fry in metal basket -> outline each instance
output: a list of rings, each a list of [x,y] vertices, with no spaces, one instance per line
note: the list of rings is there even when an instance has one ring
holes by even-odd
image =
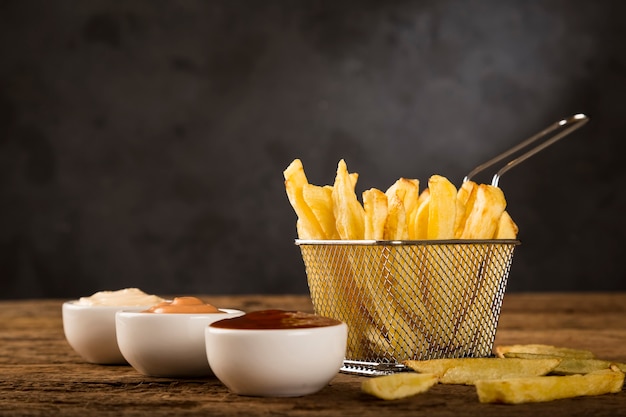
[[[355,193],[355,181],[351,178],[344,160],[342,158],[338,165],[332,192],[334,214],[336,221],[336,228],[341,239],[354,240],[359,240],[364,238],[364,210]]]
[[[459,282],[459,271],[454,254],[449,246],[438,246],[435,251],[430,247],[426,247],[426,256],[423,260],[424,267],[419,270],[421,279],[427,317],[430,333],[437,337],[432,341],[440,348],[446,348],[454,338],[456,325],[461,318],[463,304],[460,299],[463,289]],[[429,178],[428,185],[429,195],[427,228],[426,239],[445,240],[453,238],[457,204],[457,189],[451,182],[441,175],[434,175]]]
[[[285,169],[283,173],[285,181],[285,188],[290,203],[294,209],[298,218],[297,232],[301,239],[325,239],[326,237],[323,230],[311,208],[307,204],[304,200],[302,192],[303,186],[308,183],[301,160],[295,158],[289,166]]]
[[[404,206],[404,210],[408,220],[416,208],[418,203],[419,193],[419,180],[415,179],[400,178],[384,192],[389,199],[396,194],[401,200]]]
[[[394,194],[386,197],[388,198],[388,215],[384,230],[384,234],[383,238],[386,240],[405,240],[409,238],[407,223],[407,215],[404,204],[401,198],[398,194]]]
[[[361,264],[362,271],[359,275],[359,279],[362,290],[368,294],[372,303],[369,307],[374,319],[374,325],[366,330],[367,340],[378,356],[394,358],[405,358],[411,355],[415,351],[416,346],[413,341],[418,338],[406,318],[405,293],[398,295],[397,290],[403,286],[404,274],[405,269],[400,266],[406,261],[396,256],[396,251],[381,247],[372,248],[371,253],[378,253],[377,257],[369,259]],[[382,240],[406,239],[407,235],[404,205],[399,196],[401,194],[406,196],[405,190],[396,188],[396,194],[388,195],[377,189],[371,189],[364,192],[363,196],[365,215],[365,239]],[[409,280],[403,288],[409,288],[411,284]],[[387,207],[391,199],[391,207]]]
[[[473,181],[468,180],[463,182],[459,188],[457,192],[457,207],[454,230],[455,230],[455,238],[460,238],[463,231],[464,226],[471,207],[468,203],[474,189],[478,185]]]
[[[496,403],[517,404],[533,402],[545,402],[560,399],[584,396],[592,396],[613,393],[618,393],[622,390],[624,382],[624,373],[615,367],[583,375],[530,377],[495,380],[480,380],[475,383],[478,398],[481,403]]]
[[[438,175],[434,175],[429,178],[428,185],[430,192],[429,210],[427,239],[437,239],[441,240],[454,238],[454,228],[456,215],[457,197],[457,191],[455,186],[445,177]]]
[[[419,260],[414,259],[414,254],[408,255],[405,247],[396,247],[387,249],[387,255],[383,258],[388,265],[382,268],[384,280],[390,284],[387,293],[391,296],[387,307],[393,312],[393,321],[388,329],[388,336],[390,343],[390,351],[396,361],[414,357],[418,352],[422,352],[429,348],[432,342],[432,333],[431,318],[424,303],[425,299],[418,295],[418,287],[424,289],[426,285],[420,271],[416,266],[420,264]],[[430,191],[426,188],[420,195],[418,180],[412,180],[400,179],[386,191],[389,203],[389,210],[386,228],[385,239],[392,240],[403,240],[416,238],[417,229],[421,226],[424,234],[421,238],[426,238],[429,211],[428,204],[430,197]],[[414,223],[418,218],[421,223],[419,225]]]
[[[345,318],[349,327],[349,338],[361,341],[357,344],[352,344],[348,347],[349,353],[357,357],[366,357],[368,348],[366,343],[372,331],[371,326],[379,328],[384,326],[385,318],[380,315],[379,309],[375,308],[375,299],[372,294],[372,285],[362,271],[364,261],[362,252],[352,247],[343,247],[342,252],[342,262],[334,267],[338,270],[333,274],[335,290],[340,293],[340,297],[334,300],[342,304],[347,313]],[[338,164],[337,171],[332,191],[333,211],[336,222],[336,227],[340,238],[346,240],[363,240],[365,233],[365,212],[355,193],[355,187],[358,176],[350,173],[343,158]]]
[[[506,201],[503,193],[501,189],[491,185],[481,184],[473,190],[468,201],[468,206],[466,210],[470,210],[464,225],[460,239],[492,239],[497,228],[499,220],[506,207]]]
[[[319,186],[307,183],[302,186],[302,193],[304,201],[311,209],[322,229],[326,239],[339,239],[339,235],[336,229],[336,224],[333,209],[332,190],[332,186]]]
[[[388,210],[388,203],[387,196],[381,191],[375,188],[373,188],[363,192],[362,196],[364,208],[364,239],[373,240],[382,240],[384,236],[385,225],[387,220]]]
[[[420,194],[417,205],[414,209],[409,222],[409,233],[410,239],[420,240],[427,239],[429,214],[429,208],[430,192],[428,188],[425,188]]]
[[[497,239],[516,239],[519,230],[517,224],[513,220],[508,212],[505,210],[502,214],[498,223],[494,238]]]
[[[385,276],[385,270],[382,260],[374,256],[366,256],[362,257],[362,271],[359,275],[359,284],[363,291],[367,292],[371,303],[368,307],[376,313],[372,314],[375,323],[361,328],[363,332],[362,339],[370,348],[376,356],[383,357],[391,352],[389,338],[389,328],[393,326],[395,314],[390,310],[389,306],[392,301],[389,296],[389,290]],[[363,201],[365,229],[365,239],[380,240],[384,239],[385,226],[387,222],[387,196],[377,188],[372,188],[363,192]],[[374,247],[372,253],[380,247]]]

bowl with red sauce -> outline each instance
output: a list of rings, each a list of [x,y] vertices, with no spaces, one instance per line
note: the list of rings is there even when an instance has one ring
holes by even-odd
[[[207,359],[216,377],[231,391],[239,395],[273,397],[294,397],[312,394],[321,390],[336,376],[342,366],[345,356],[347,340],[347,325],[340,321],[330,318],[304,312],[280,310],[260,310],[237,317],[213,322],[205,330]]]
[[[116,313],[116,325],[117,343],[122,354],[129,364],[143,375],[158,377],[201,377],[213,375],[206,356],[205,339],[204,333],[207,326],[214,321],[236,317],[244,314],[242,310],[218,308],[196,297],[177,297],[152,306],[144,311],[120,311]]]

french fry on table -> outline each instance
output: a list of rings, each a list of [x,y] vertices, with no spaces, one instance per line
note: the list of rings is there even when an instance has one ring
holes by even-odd
[[[438,382],[437,376],[430,374],[421,374],[405,372],[365,379],[360,386],[363,392],[381,399],[388,400],[394,400],[413,396],[425,392]]]
[[[585,374],[597,371],[611,368],[611,366],[615,366],[623,372],[626,372],[626,363],[622,363],[613,361],[591,358],[561,357],[548,354],[518,353],[514,352],[504,353],[504,358],[521,358],[525,359],[548,358],[557,358],[561,359],[560,364],[550,373],[557,375],[562,375]]]
[[[476,358],[447,358],[443,359],[434,359],[421,361],[411,360],[404,361],[404,364],[417,372],[434,374],[438,376],[440,383],[447,384],[457,384],[472,385],[479,380],[511,378],[516,377],[545,375],[558,366],[561,360],[556,358],[538,359]]]
[[[501,345],[496,346],[494,350],[497,357],[504,357],[508,353],[523,353],[547,355],[558,357],[581,358],[591,359],[596,357],[594,353],[590,350],[556,346],[545,344],[534,343],[536,344],[523,344]]]
[[[618,393],[622,390],[624,382],[624,373],[615,367],[582,375],[526,377],[495,380],[480,380],[475,383],[478,398],[481,403],[496,403],[517,404],[533,402],[545,402],[560,399],[584,396],[593,396],[614,393]]]

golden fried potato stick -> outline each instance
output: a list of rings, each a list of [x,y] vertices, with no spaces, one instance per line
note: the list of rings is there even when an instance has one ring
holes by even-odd
[[[468,203],[470,211],[467,217],[463,231],[460,237],[462,239],[492,239],[496,231],[500,218],[506,207],[506,201],[503,193],[501,189],[491,185],[481,184],[472,191],[476,198],[470,196]]]
[[[521,353],[517,352],[510,352],[504,354],[504,358],[521,358],[525,359],[548,358],[557,358],[561,359],[560,364],[550,373],[557,375],[562,375],[585,374],[605,369],[610,369],[612,365],[618,367],[622,372],[626,372],[626,363],[622,363],[618,362],[599,359],[587,358],[561,357],[548,354]]]
[[[339,239],[339,235],[336,229],[336,225],[333,208],[332,193],[332,186],[319,186],[307,183],[303,185],[302,190],[303,198],[306,204],[310,207],[319,223],[327,239]]]
[[[412,214],[418,203],[419,193],[419,180],[413,179],[400,178],[384,192],[390,198],[395,195],[399,197],[403,204],[407,218]]]
[[[326,236],[320,224],[312,210],[304,200],[302,190],[304,185],[308,183],[301,160],[295,158],[288,167],[284,171],[285,187],[288,198],[298,218],[297,225],[297,230],[299,238],[304,239],[326,239]]]
[[[386,194],[375,188],[371,188],[371,189],[364,191],[362,195],[364,208],[364,239],[369,240],[384,240],[384,235],[385,225],[387,221],[388,211],[388,200]]]
[[[428,187],[430,194],[427,235],[427,239],[450,239],[454,238],[454,228],[456,213],[456,208],[457,188],[446,178],[439,175],[434,175],[429,178]]]
[[[336,221],[336,228],[341,239],[352,240],[359,240],[364,238],[364,210],[355,193],[355,187],[356,183],[351,177],[348,171],[345,161],[341,159],[338,165],[332,192],[334,214]]]
[[[613,366],[611,369],[593,372],[585,375],[555,376],[547,376],[475,381],[476,390],[480,403],[496,403],[517,404],[533,402],[545,402],[560,399],[584,396],[592,396],[613,393],[619,393],[623,387],[625,374]]]
[[[384,240],[405,240],[409,238],[409,234],[407,224],[407,216],[404,204],[399,194],[403,192],[399,192],[388,197],[388,215],[384,230]]]
[[[529,376],[540,376],[548,374],[561,363],[559,358],[533,359],[503,358],[446,358],[419,361],[415,360],[408,360],[403,363],[417,372],[436,374],[439,378],[439,382],[445,384],[456,384],[473,385],[477,380],[498,379]]]
[[[517,225],[513,220],[508,212],[505,210],[502,214],[499,221],[494,237],[494,239],[516,239],[519,229]]]
[[[412,396],[425,392],[438,382],[437,376],[430,374],[420,374],[408,372],[404,372],[394,374],[365,379],[362,383],[361,390],[365,393],[384,400],[395,400]]]
[[[429,211],[430,192],[428,188],[425,188],[420,194],[417,205],[414,209],[412,216],[409,222],[409,238],[415,240],[422,240],[427,238],[428,229]]]
[[[454,228],[455,232],[455,238],[459,238],[461,235],[468,215],[471,210],[471,206],[469,203],[470,198],[474,189],[478,184],[469,180],[462,183],[458,190],[457,195],[457,209]]]
[[[497,356],[502,358],[508,353],[524,353],[544,355],[549,355],[555,357],[571,358],[594,359],[595,355],[593,352],[585,349],[580,349],[542,344],[515,344],[511,345],[499,345],[495,347],[494,352]]]

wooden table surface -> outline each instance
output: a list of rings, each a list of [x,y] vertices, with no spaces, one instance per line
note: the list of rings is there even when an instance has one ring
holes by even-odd
[[[53,416],[154,416],[236,415],[255,416],[281,415],[298,416],[378,416],[382,415],[475,416],[626,416],[626,390],[617,394],[561,400],[545,403],[514,405],[479,404],[473,386],[437,385],[426,393],[398,401],[384,401],[362,394],[359,383],[366,377],[338,374],[327,387],[315,394],[296,398],[262,398],[238,396],[229,392],[216,378],[178,379],[145,377],[129,366],[104,366],[85,363],[72,350],[64,338],[61,319],[61,300],[10,300],[0,302],[0,415]],[[626,362],[626,293],[534,294],[512,294],[505,296],[495,344],[528,343],[544,343],[592,350],[601,358]],[[199,296],[207,301],[222,307],[238,308],[247,311],[269,308],[293,309],[312,311],[309,296],[253,296]]]

